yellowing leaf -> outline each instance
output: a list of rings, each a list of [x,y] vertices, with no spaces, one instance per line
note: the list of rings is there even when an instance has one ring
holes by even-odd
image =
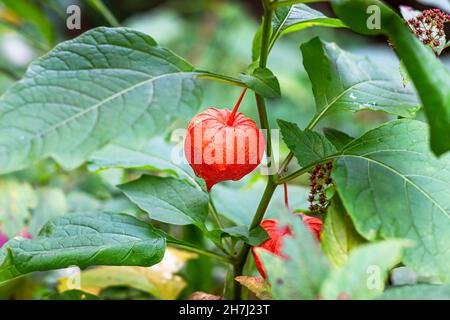
[[[325,254],[329,259],[332,264],[337,268],[346,262],[351,251],[356,247],[365,242],[365,241],[356,231],[350,218],[345,210],[339,197],[336,195],[333,199],[332,204],[329,208],[325,220],[325,222],[321,238],[322,248]]]
[[[268,282],[259,277],[249,276],[239,276],[234,279],[237,281],[247,288],[256,295],[259,299],[264,300],[268,300],[272,299],[272,296],[270,288]]]
[[[137,289],[151,294],[159,299],[170,300],[176,299],[187,284],[181,277],[176,274],[185,264],[189,260],[197,257],[197,255],[192,253],[167,247],[163,260],[159,263],[151,267],[119,266],[103,266],[94,268],[81,273],[80,285],[79,289],[92,294],[98,295],[102,289],[113,286],[125,286]],[[69,290],[67,277],[60,280],[59,291]]]

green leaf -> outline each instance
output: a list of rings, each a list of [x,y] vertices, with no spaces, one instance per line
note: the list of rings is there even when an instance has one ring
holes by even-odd
[[[48,157],[53,157],[66,168],[72,168],[78,166],[94,152],[122,134],[128,137],[138,134],[147,138],[166,129],[169,124],[180,118],[190,118],[197,110],[201,92],[194,80],[195,74],[192,66],[170,51],[157,45],[155,41],[147,35],[126,28],[98,28],[87,32],[78,38],[60,44],[45,56],[32,63],[24,78],[4,94],[0,101],[0,174],[24,168],[35,161]]]
[[[148,224],[129,215],[100,212],[92,214],[73,214],[58,218],[46,224],[39,235],[31,240],[25,239],[14,239],[8,242],[0,251],[0,284],[4,282],[30,272],[64,268],[75,265],[84,268],[94,265],[114,265],[119,266],[123,265],[150,266],[159,262],[163,257],[165,249],[165,239],[161,233]]]
[[[201,228],[205,228],[204,223],[208,214],[208,195],[203,191],[183,181],[170,177],[161,177],[145,175],[137,180],[117,187],[134,203],[140,208],[148,213],[151,219],[167,223],[178,225],[184,225],[193,224]]]
[[[256,61],[260,58],[259,57],[261,51],[261,47],[262,29],[262,24],[261,24],[254,36],[252,44],[252,61]]]
[[[413,91],[403,86],[403,82],[397,70],[376,64],[367,59],[349,53],[339,48],[336,44],[323,42],[319,38],[315,38],[301,46],[304,66],[312,82],[314,95],[316,102],[316,114],[311,124],[315,124],[323,117],[336,112],[369,110],[382,111],[408,118],[413,117],[419,108],[419,104]]]
[[[10,238],[16,236],[21,230],[30,216],[30,210],[36,207],[38,200],[36,194],[31,185],[25,182],[19,182],[15,180],[6,179],[4,180],[0,180],[0,230]]]
[[[351,217],[359,233],[369,240],[396,238],[406,238],[415,241],[416,247],[405,250],[404,263],[420,274],[426,276],[438,275],[443,280],[450,280],[450,195],[450,155],[437,159],[430,151],[428,145],[428,129],[425,123],[413,120],[397,120],[370,131],[346,146],[334,163],[332,177],[346,210]]]
[[[421,43],[415,36],[397,13],[379,0],[362,0],[358,1],[348,0],[332,0],[333,9],[337,15],[355,31],[365,34],[374,35],[384,34],[388,36],[396,51],[406,68],[411,79],[415,86],[424,106],[430,127],[431,148],[435,154],[440,155],[450,150],[450,85],[450,74],[431,49]],[[367,8],[374,5],[380,9],[380,29],[367,29]]]
[[[271,48],[276,40],[281,36],[288,33],[297,31],[314,26],[319,26],[337,28],[345,28],[347,27],[341,20],[333,18],[329,18],[319,11],[315,10],[304,4],[299,4],[288,7],[282,7],[275,10],[272,21],[273,32],[271,39]]]
[[[450,285],[437,285],[419,284],[417,285],[396,287],[387,289],[378,299],[385,300],[450,300]]]
[[[288,147],[293,153],[302,167],[304,167],[320,161],[325,158],[336,153],[336,148],[328,139],[316,132],[309,130],[302,131],[295,123],[291,123],[283,120],[277,120],[278,124],[280,128],[284,141]]]
[[[261,226],[257,226],[257,227],[249,231],[247,226],[236,226],[217,230],[213,230],[213,232],[216,231],[220,232],[220,237],[233,237],[239,239],[252,246],[257,246],[261,244],[265,241],[270,238],[266,231]]]
[[[265,68],[257,68],[250,74],[241,74],[240,77],[242,81],[246,84],[246,86],[253,90],[257,93],[267,98],[276,98],[281,96],[280,87],[277,79],[269,69]]]
[[[346,262],[352,250],[366,241],[356,231],[350,218],[344,208],[339,197],[337,195],[333,197],[331,206],[328,208],[323,229],[321,236],[322,248],[324,253],[329,259],[332,264],[337,267]]]
[[[354,138],[343,132],[332,128],[323,128],[323,131],[326,138],[335,146],[337,150],[342,150],[347,144],[351,142]]]
[[[293,230],[293,237],[286,237],[283,242],[282,254],[286,257],[290,257],[287,260],[274,255],[263,249],[256,249],[261,258],[268,277],[274,299],[293,300],[317,299],[322,283],[329,271],[329,267],[316,241],[310,231],[304,225],[300,218],[292,216],[284,215],[281,220],[282,224],[288,223]]]
[[[326,280],[325,280],[321,289],[321,296],[326,299],[355,299],[371,299],[380,294],[383,290],[385,281],[388,275],[390,269],[400,262],[402,250],[405,245],[405,241],[399,240],[391,240],[363,245],[352,252],[347,262],[340,268],[332,271]]]

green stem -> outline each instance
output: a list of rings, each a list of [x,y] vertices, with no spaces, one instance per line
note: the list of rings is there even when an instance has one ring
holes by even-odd
[[[168,246],[181,249],[192,252],[196,253],[213,258],[218,260],[229,264],[233,264],[233,260],[228,257],[221,255],[211,251],[183,244],[176,242],[172,242],[168,241]]]
[[[206,79],[215,81],[231,85],[242,87],[246,87],[246,85],[240,80],[232,77],[204,71],[197,70],[196,72],[198,75],[196,76],[200,79]]]
[[[264,5],[265,13],[263,19],[263,26],[261,44],[260,58],[259,63],[259,67],[264,68],[266,67],[268,56],[271,31],[271,26],[272,22],[273,12],[272,10],[267,9],[267,5]],[[265,2],[265,0],[262,1]]]
[[[278,172],[278,177],[280,177],[285,172],[287,167],[292,159],[293,159],[294,155],[292,152],[289,152],[288,156],[285,159],[281,165]]]
[[[224,229],[224,227],[221,221],[217,210],[215,206],[210,192],[209,194],[209,202],[210,212],[213,219],[218,229]],[[222,245],[221,248],[218,244],[217,247],[223,252],[228,255],[230,255],[231,250],[232,246],[233,248],[231,239],[227,239],[226,244],[227,248],[225,250]]]
[[[88,0],[88,3],[99,12],[110,25],[110,26],[115,27],[120,27],[120,24],[116,18],[108,8],[104,4],[101,0]]]
[[[273,166],[272,155],[273,154],[272,149],[271,137],[269,121],[268,122],[268,117],[265,104],[265,101],[263,97],[257,94],[255,94],[255,95],[257,106],[259,117],[262,129],[265,129],[266,133],[266,152],[267,166],[269,171],[270,171],[272,166]],[[268,177],[269,181],[274,181],[275,175],[269,175]]]
[[[267,0],[263,0],[264,13],[260,55],[259,60],[259,67],[264,68],[266,67],[269,50],[269,44],[273,11],[269,8],[269,4]],[[251,230],[260,225],[275,190],[277,186],[275,182],[275,177],[273,174],[268,176],[267,185],[249,228]],[[266,107],[264,98],[261,96],[255,93],[257,106],[261,127],[261,128],[266,130],[266,152],[267,162],[269,170],[272,165],[272,151],[270,129]],[[244,243],[237,256],[233,272],[233,279],[241,275],[249,254],[251,246],[245,243]],[[234,280],[234,300],[240,300],[242,295],[242,288],[241,284]]]
[[[282,184],[286,183],[308,172],[314,167],[318,164],[325,163],[339,157],[341,155],[337,154],[336,155],[330,156],[326,158],[322,159],[318,162],[315,162],[288,175],[282,178],[279,178],[276,183],[279,185]]]
[[[278,179],[277,183],[279,184],[283,184],[288,182],[295,178],[307,173],[308,172],[310,171],[312,167],[308,167],[302,168],[282,178]]]
[[[209,194],[209,201],[210,211],[213,218],[218,228],[223,229],[223,226],[221,222],[216,208],[213,202],[213,200],[210,193]]]
[[[271,179],[269,179],[265,189],[264,193],[254,216],[251,224],[249,228],[251,230],[256,227],[261,223],[274,192],[277,186]],[[244,267],[251,248],[252,247],[245,242],[237,256],[235,266],[234,264],[234,269],[233,280],[238,276],[242,275],[242,271]],[[238,281],[234,281],[234,300],[240,300],[242,292],[242,287]]]

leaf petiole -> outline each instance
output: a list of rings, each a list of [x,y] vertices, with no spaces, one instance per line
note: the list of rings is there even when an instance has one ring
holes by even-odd
[[[246,85],[240,80],[233,77],[228,76],[205,71],[198,70],[194,72],[197,74],[197,78],[202,79],[206,79],[215,81],[223,83],[230,85],[242,87],[246,87]]]
[[[171,247],[176,248],[182,249],[188,251],[213,258],[220,261],[230,264],[233,264],[234,262],[231,258],[211,251],[191,246],[185,243],[173,242],[169,239],[167,239],[167,245]]]

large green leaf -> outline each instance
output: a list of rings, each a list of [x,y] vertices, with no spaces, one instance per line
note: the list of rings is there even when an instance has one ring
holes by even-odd
[[[332,176],[340,196],[359,233],[369,240],[384,238],[407,238],[415,241],[416,247],[405,250],[404,263],[411,267],[420,274],[427,276],[439,275],[442,280],[450,281],[450,155],[436,159],[429,149],[428,143],[427,124],[412,120],[397,120],[370,131],[346,146],[335,162]]]
[[[95,151],[123,133],[126,137],[138,135],[147,137],[165,130],[170,123],[179,118],[189,118],[195,113],[199,104],[200,90],[194,80],[193,67],[185,61],[170,51],[157,45],[150,36],[129,29],[119,28],[98,28],[87,32],[78,38],[62,43],[43,57],[31,64],[23,80],[14,85],[0,100],[0,173],[12,171],[26,167],[36,160],[51,156],[68,169],[80,164]]]
[[[315,164],[334,160],[334,167],[332,177],[346,210],[351,217],[359,234],[369,240],[396,238],[407,238],[415,241],[416,245],[415,249],[406,249],[403,262],[423,276],[437,276],[446,281],[450,279],[450,197],[448,191],[450,187],[450,155],[437,159],[430,151],[428,145],[427,123],[407,119],[393,121],[371,131],[347,144],[342,150],[334,154],[324,154],[324,157],[308,164],[307,169]],[[300,134],[298,139],[292,139],[291,151],[301,159],[304,152],[307,156],[310,149],[301,147],[304,143]],[[314,150],[323,150],[324,146],[314,146]],[[322,139],[316,139],[316,143],[323,144]],[[296,133],[299,128],[290,128]]]
[[[390,240],[369,244],[363,245],[352,252],[347,262],[340,268],[332,271],[326,280],[325,280],[321,289],[321,296],[326,299],[371,299],[379,295],[383,290],[385,281],[388,275],[388,271],[398,263],[400,262],[402,249],[405,245],[405,242],[400,240]]]
[[[391,42],[406,68],[416,88],[424,106],[426,114],[430,124],[431,140],[431,146],[434,154],[441,155],[450,149],[450,74],[446,68],[435,55],[431,49],[421,43],[410,30],[402,18],[395,12],[381,1],[377,0],[332,0],[333,9],[337,15],[355,31],[365,34],[376,35],[383,34],[389,36]],[[380,13],[380,28],[369,29],[367,23],[367,9],[371,6],[376,6]]]
[[[17,235],[30,217],[31,210],[37,206],[38,202],[37,196],[31,185],[25,182],[20,182],[10,179],[6,179],[4,180],[0,180],[0,231],[1,231],[10,237]]]
[[[339,197],[336,195],[333,199],[330,207],[328,208],[323,229],[321,236],[322,247],[325,254],[334,266],[340,266],[346,262],[352,250],[362,244],[364,240],[356,231],[350,218],[344,208]]]
[[[25,239],[10,240],[0,251],[0,284],[23,274],[35,271],[42,271],[63,268],[75,265],[84,268],[93,265],[125,265],[150,266],[159,262],[163,257],[165,249],[165,237],[151,226],[129,215],[99,212],[92,214],[73,214],[58,218],[46,224],[38,237],[31,240]]]
[[[315,10],[304,4],[299,4],[288,7],[281,7],[275,10],[272,20],[272,24],[273,32],[271,38],[271,46],[281,36],[288,33],[297,31],[314,26],[319,26],[337,28],[343,28],[347,27],[341,20],[334,18],[329,18],[319,11]]]
[[[396,287],[388,289],[380,296],[377,298],[383,300],[450,300],[450,285],[439,285],[420,284],[416,285],[413,285]]]
[[[261,257],[271,286],[272,294],[274,299],[292,300],[317,299],[323,281],[326,277],[329,271],[329,267],[326,260],[322,254],[317,242],[311,233],[301,221],[300,217],[295,217],[291,215],[285,215],[281,220],[282,225],[287,223],[292,227],[293,233],[293,237],[286,237],[283,242],[283,247],[282,252],[285,257],[289,257],[287,260],[281,257],[276,256],[263,249],[258,249],[258,253]]]
[[[126,184],[120,185],[119,188],[129,199],[149,214],[150,218],[156,220],[177,225],[181,225],[194,224],[204,229],[204,223],[208,213],[208,195],[201,189],[176,178],[144,175],[139,179]]]
[[[320,134],[310,130],[302,131],[295,123],[291,123],[283,120],[277,120],[284,140],[286,144],[296,157],[300,165],[304,167],[316,162],[320,162],[320,160],[336,153],[337,151],[335,147],[327,138]]]
[[[371,110],[382,111],[404,117],[412,117],[420,107],[414,92],[404,86],[400,75],[396,69],[373,63],[369,59],[356,56],[341,49],[336,44],[323,42],[319,38],[315,38],[301,46],[304,66],[312,82],[317,111],[312,123],[316,123],[323,117],[332,113],[343,111],[352,111]]]

